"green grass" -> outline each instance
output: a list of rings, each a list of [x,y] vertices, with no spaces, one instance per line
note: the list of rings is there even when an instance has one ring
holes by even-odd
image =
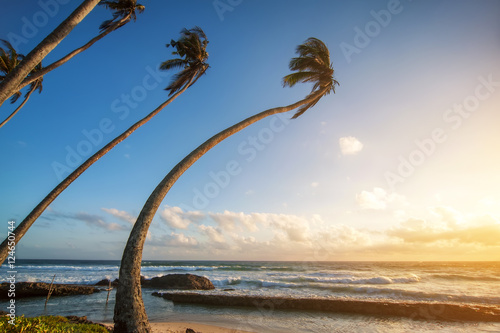
[[[96,324],[84,324],[70,323],[67,318],[59,316],[43,316],[28,318],[23,316],[15,318],[15,325],[13,325],[8,322],[10,318],[7,316],[2,316],[0,319],[0,332],[11,333],[80,333],[109,333],[109,331],[103,327]]]

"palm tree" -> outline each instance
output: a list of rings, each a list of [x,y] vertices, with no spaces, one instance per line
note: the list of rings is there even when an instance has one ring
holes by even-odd
[[[179,62],[183,61],[185,64],[183,70],[174,77],[171,84],[165,89],[170,92],[171,97],[146,116],[137,122],[124,132],[114,139],[84,162],[52,190],[31,212],[17,227],[14,231],[16,244],[21,239],[36,220],[44,211],[57,197],[63,191],[88,168],[118,144],[129,136],[136,130],[150,120],[194,83],[199,77],[205,73],[209,66],[206,62],[208,55],[205,48],[208,43],[206,37],[201,28],[197,27],[190,30],[182,30],[180,38],[176,45],[182,46],[188,41],[200,40],[199,44],[204,46],[198,49],[198,52],[181,53],[183,58],[179,58],[167,61],[162,64],[173,62]],[[7,238],[0,245],[0,263],[4,262],[8,255],[8,248],[9,242]],[[179,80],[185,83],[181,86],[176,85]],[[184,75],[179,76],[182,72]]]
[[[311,93],[303,99],[291,105],[269,109],[248,118],[220,132],[209,139],[194,150],[173,168],[157,186],[144,205],[131,232],[122,257],[119,273],[119,285],[117,289],[114,318],[115,332],[151,332],[143,302],[140,283],[140,273],[143,247],[149,227],[157,210],[167,193],[180,176],[201,157],[212,148],[225,139],[252,124],[266,117],[276,114],[290,111],[300,107],[294,119],[316,104],[321,97],[330,93],[338,83],[333,77],[334,71],[329,59],[329,51],[323,42],[315,38],[310,38],[296,48],[299,57],[292,59],[289,66],[291,70],[296,72],[285,77],[283,81],[284,86],[292,86],[299,82],[310,82],[314,83]]]
[[[6,49],[5,50],[0,46],[0,82],[2,82],[6,76],[8,74],[21,62],[24,57],[21,53],[20,55],[9,42],[5,40],[0,40],[4,45]],[[31,95],[35,90],[42,91],[42,85],[43,77],[40,77],[32,82],[28,91],[27,92],[23,101],[5,120],[0,123],[0,128],[6,124],[26,103]],[[15,103],[22,94],[19,90],[13,94],[11,99],[11,103]],[[40,62],[31,72],[30,75],[32,75],[41,69],[42,66]]]
[[[145,10],[145,6],[138,4],[136,0],[114,0],[106,1],[102,0],[99,4],[113,11],[112,19],[104,21],[99,27],[100,31],[98,35],[82,46],[74,50],[62,58],[43,68],[35,74],[28,77],[23,80],[18,89],[20,89],[31,83],[38,78],[44,75],[65,63],[78,54],[88,49],[96,42],[115,30],[123,26],[132,20],[136,21],[136,12],[141,13]]]
[[[54,30],[28,54],[18,66],[12,71],[6,77],[0,84],[0,106],[11,96],[20,90],[20,85],[23,81],[36,66],[41,63],[44,57],[49,53],[71,32],[73,28],[81,22],[86,16],[101,0],[84,0],[81,5],[77,8]]]

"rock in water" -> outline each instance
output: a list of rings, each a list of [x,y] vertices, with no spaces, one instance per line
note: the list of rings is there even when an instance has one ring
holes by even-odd
[[[143,285],[143,287],[149,287],[165,289],[171,289],[194,290],[210,290],[215,288],[211,281],[205,277],[189,274],[170,274],[159,277],[152,278],[151,280],[146,281]]]
[[[50,287],[50,283],[36,282],[19,282],[15,284],[15,297],[18,298],[42,296],[47,296]],[[53,290],[51,296],[79,295],[84,294],[90,294],[101,291],[93,286],[88,286],[65,284],[53,284]],[[0,298],[7,298],[10,284],[6,283],[2,283],[0,286]]]

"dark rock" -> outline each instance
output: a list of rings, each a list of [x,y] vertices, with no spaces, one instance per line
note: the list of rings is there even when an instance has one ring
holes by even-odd
[[[196,333],[193,329],[187,328],[185,333]]]
[[[233,288],[225,288],[227,289],[223,289],[223,291],[235,291],[235,289]]]
[[[20,298],[42,296],[47,296],[50,287],[50,283],[36,282],[19,282],[15,284],[15,297]],[[89,286],[66,284],[53,284],[53,288],[51,296],[59,296],[89,294],[100,291],[99,289],[93,286]],[[2,283],[0,286],[0,299],[7,299],[10,287],[10,283]]]
[[[143,287],[147,287],[165,289],[171,289],[194,290],[208,290],[215,289],[214,285],[212,284],[210,280],[204,277],[190,274],[171,274],[158,277],[156,277],[146,281],[143,285]]]
[[[212,305],[228,307],[256,307],[261,311],[266,308],[272,311],[279,309],[286,310],[301,310],[372,315],[397,316],[415,319],[432,320],[473,321],[500,322],[500,309],[494,306],[475,305],[469,306],[464,304],[446,303],[408,302],[397,302],[366,300],[356,300],[325,298],[295,298],[255,296],[219,295],[196,293],[183,293],[154,293],[153,295],[165,298],[175,303],[182,303]]]
[[[97,286],[109,286],[109,279],[104,279],[94,284]],[[140,277],[140,281],[141,285],[142,285],[148,281],[150,281],[141,275]],[[119,282],[119,280],[117,277],[116,279],[112,281],[111,285],[114,287],[118,286]]]
[[[110,280],[106,279],[104,279],[100,281],[95,284],[95,286],[109,286]]]

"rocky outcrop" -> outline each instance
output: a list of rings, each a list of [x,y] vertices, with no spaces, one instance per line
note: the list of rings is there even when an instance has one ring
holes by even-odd
[[[153,296],[159,296],[177,303],[183,303],[237,307],[252,307],[257,308],[261,311],[282,309],[287,310],[301,310],[372,315],[400,316],[414,319],[435,320],[470,321],[479,321],[500,322],[500,309],[493,306],[469,306],[461,304],[445,303],[409,302],[392,302],[364,300],[358,300],[323,298],[297,298],[275,297],[201,294],[202,293],[161,293],[155,292]]]
[[[189,274],[171,274],[148,279],[141,275],[141,285],[147,288],[170,289],[193,290],[210,290],[215,288],[211,281],[205,277]],[[13,298],[8,296],[10,290],[15,290],[15,298],[21,298],[41,296],[46,297],[49,291],[50,283],[38,282],[19,282],[15,284],[15,288],[11,288],[10,283],[4,283],[0,284],[0,299],[4,299]],[[109,287],[109,279],[103,279],[95,284],[94,286],[86,285],[62,284],[53,284],[52,296],[85,295],[100,291]],[[114,288],[120,282],[116,279],[110,283]]]
[[[104,279],[94,284],[96,286],[108,287],[110,282],[110,280],[108,279]],[[115,280],[111,282],[112,287],[113,286],[117,286],[118,284],[118,279],[115,279]]]
[[[170,289],[193,290],[208,290],[215,289],[214,285],[212,284],[210,280],[204,277],[190,274],[170,274],[148,279],[141,275],[140,280],[141,286],[147,288]],[[104,279],[94,284],[97,286],[108,287],[110,280]],[[119,280],[116,279],[110,283],[114,288],[119,284]]]
[[[19,282],[15,284],[15,298],[21,298],[41,296],[47,296],[50,287],[50,283],[36,282]],[[100,291],[97,287],[89,286],[66,284],[53,284],[51,296],[83,295],[91,294]],[[0,286],[0,299],[7,299],[9,289],[11,289],[9,283],[2,283]]]
[[[189,274],[171,274],[157,277],[145,281],[142,285],[143,287],[163,289],[170,289],[193,290],[210,290],[215,288],[211,281],[205,277]]]

